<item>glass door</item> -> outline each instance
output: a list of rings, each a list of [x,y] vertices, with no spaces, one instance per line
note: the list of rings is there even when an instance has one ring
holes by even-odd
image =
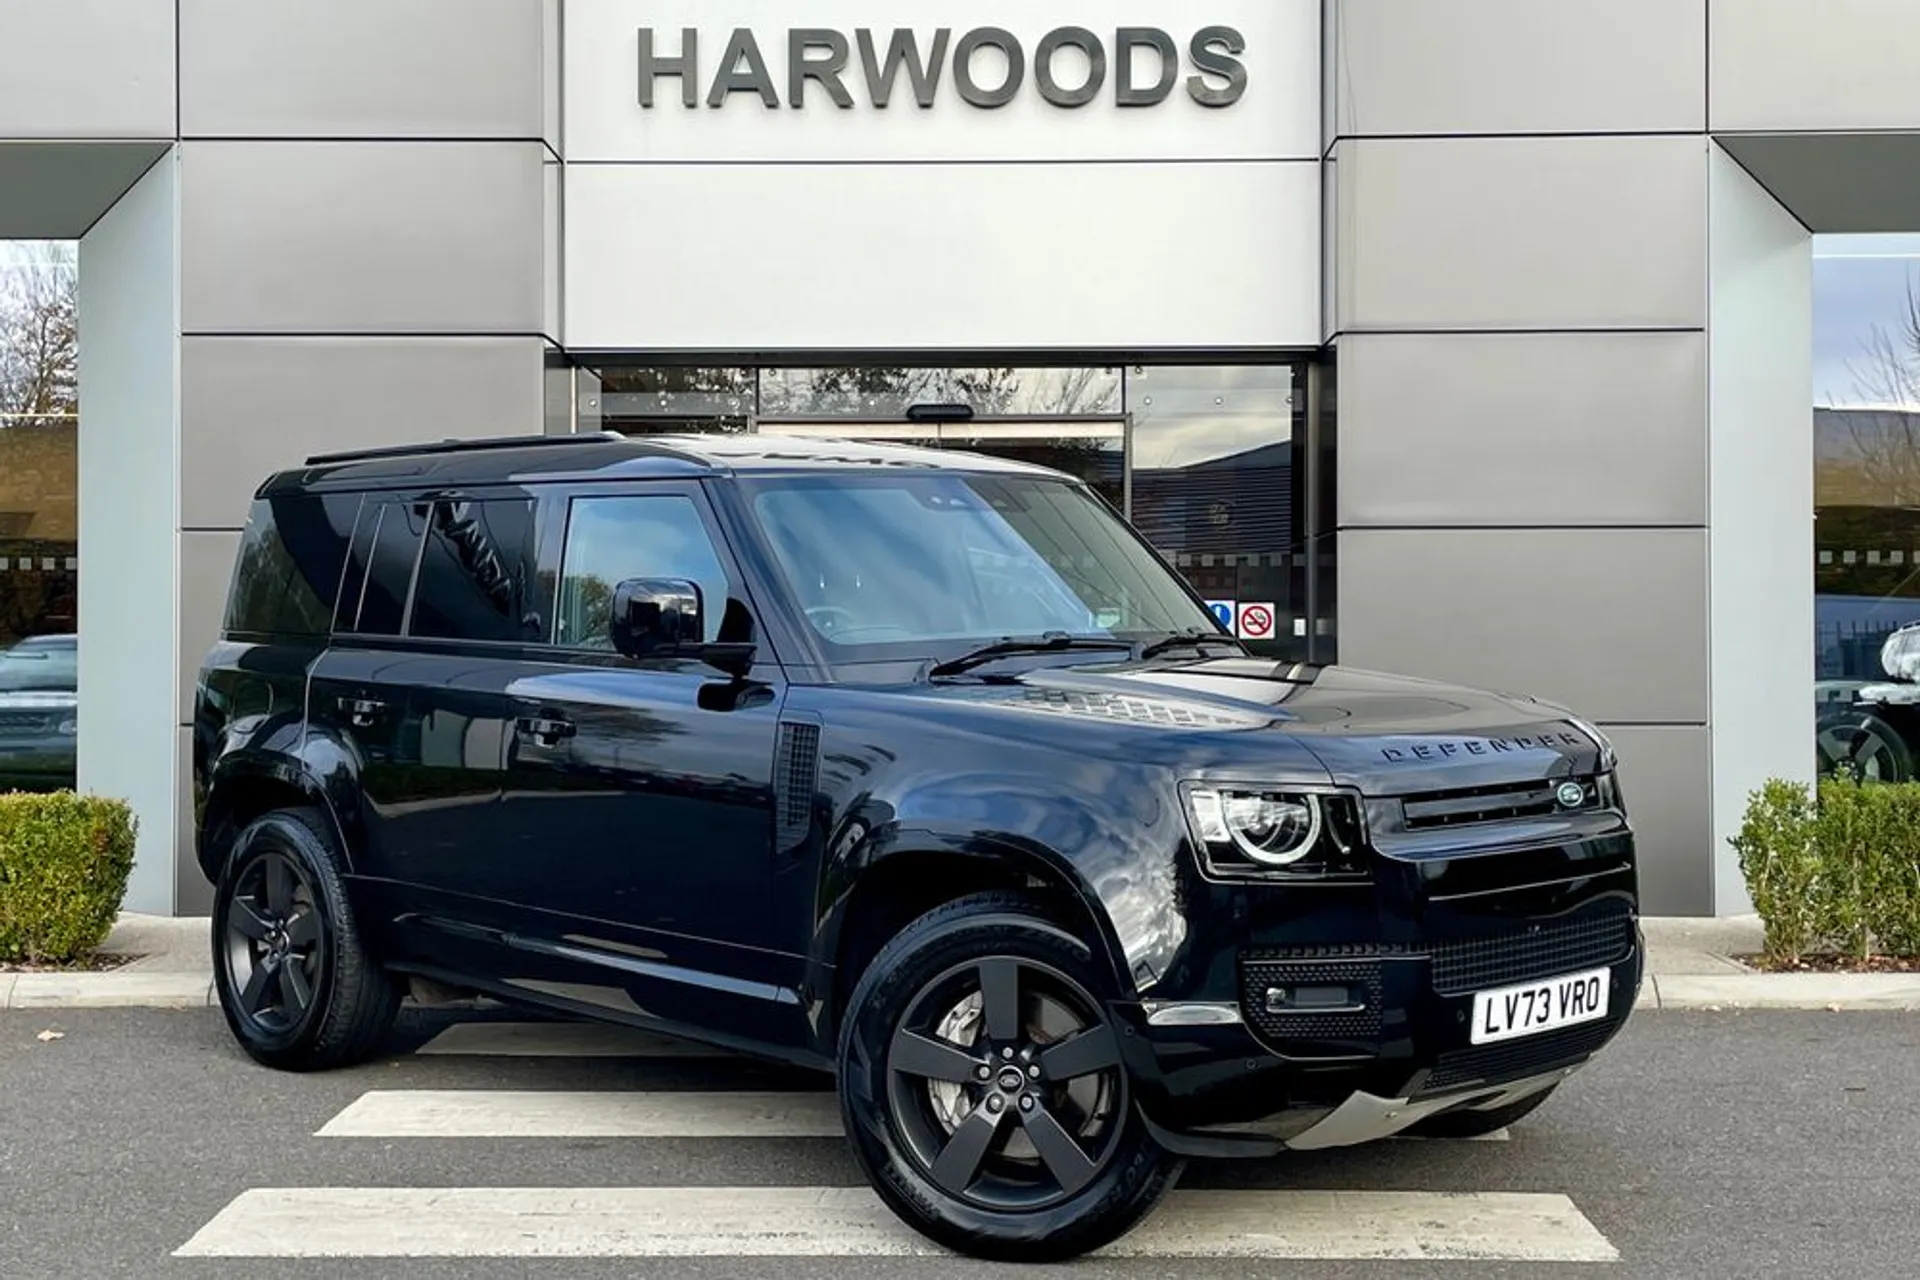
[[[1121,514],[1130,516],[1131,496],[1126,457],[1131,432],[1129,414],[965,416],[942,406],[937,410],[894,419],[798,416],[757,418],[752,429],[764,434],[894,442],[987,455],[1052,468],[1080,478],[1101,493]]]

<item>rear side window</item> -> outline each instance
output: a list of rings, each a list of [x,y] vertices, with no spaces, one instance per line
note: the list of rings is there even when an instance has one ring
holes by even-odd
[[[231,633],[293,637],[324,637],[329,633],[335,599],[359,505],[359,495],[321,495],[299,494],[256,500],[250,509],[236,561],[224,627]]]
[[[408,514],[425,519],[425,539],[407,633],[421,637],[504,642],[536,642],[545,640],[545,610],[537,591],[536,502],[527,496],[479,499],[453,498],[415,505]]]
[[[406,601],[426,525],[425,512],[402,500],[370,497],[361,511],[347,560],[335,626],[342,633],[396,637],[401,631]]]

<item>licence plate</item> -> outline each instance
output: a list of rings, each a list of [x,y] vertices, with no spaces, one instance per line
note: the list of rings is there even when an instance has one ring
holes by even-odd
[[[1598,969],[1474,994],[1470,1042],[1476,1045],[1529,1036],[1605,1018],[1610,987],[1610,970]]]

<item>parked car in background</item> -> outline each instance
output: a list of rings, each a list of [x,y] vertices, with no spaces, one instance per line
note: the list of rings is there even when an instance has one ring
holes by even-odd
[[[74,787],[77,768],[77,637],[69,633],[29,637],[0,652],[0,790],[49,791]]]
[[[402,997],[469,992],[653,1029],[832,1072],[853,1155],[892,1211],[930,1238],[967,1253],[1031,1262],[1093,1250],[1133,1227],[1196,1156],[1268,1157],[1413,1133],[1471,1137],[1517,1122],[1606,1046],[1629,1016],[1643,973],[1635,844],[1608,739],[1569,711],[1528,697],[1252,655],[1135,530],[1087,485],[1053,470],[962,453],[753,436],[539,438],[324,456],[267,480],[250,508],[222,633],[200,670],[194,754],[200,866],[213,884],[214,985],[235,1039],[263,1064],[311,1071],[375,1053]]]

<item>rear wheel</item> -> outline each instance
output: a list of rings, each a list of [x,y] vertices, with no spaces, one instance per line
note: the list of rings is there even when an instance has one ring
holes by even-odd
[[[287,1070],[316,1070],[352,1064],[375,1052],[397,1014],[402,995],[397,983],[381,971],[364,949],[344,885],[341,862],[320,815],[304,808],[264,814],[241,833],[216,890],[211,923],[216,992],[232,1033],[248,1054],[263,1064]]]
[[[1084,942],[1050,921],[1023,894],[978,894],[937,909],[908,927],[879,954],[854,990],[840,1040],[838,1085],[843,1118],[857,1159],[883,1200],[909,1225],[948,1248],[983,1258],[1034,1263],[1074,1256],[1115,1240],[1139,1222],[1176,1181],[1181,1164],[1154,1143],[1134,1107],[1118,1029],[1105,1008],[1113,985]]]
[[[1429,1117],[1409,1127],[1407,1131],[1410,1135],[1429,1138],[1466,1139],[1481,1137],[1511,1125],[1528,1115],[1546,1102],[1558,1086],[1550,1086],[1519,1100],[1493,1110],[1458,1110]]]

